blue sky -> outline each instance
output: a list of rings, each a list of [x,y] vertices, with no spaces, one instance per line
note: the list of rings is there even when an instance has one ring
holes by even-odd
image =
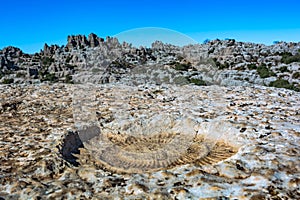
[[[124,31],[137,28],[148,27],[160,27],[177,31],[190,36],[201,44],[206,38],[213,39],[234,38],[241,41],[247,41],[270,44],[276,40],[294,41],[296,42],[300,41],[300,18],[299,14],[300,1],[294,0],[277,1],[263,0],[240,1],[234,0],[221,1],[172,0],[174,1],[142,0],[121,1],[113,0],[109,1],[91,0],[37,0],[25,1],[17,0],[13,1],[1,0],[0,48],[10,45],[20,47],[23,51],[31,53],[41,50],[44,43],[52,44],[56,43],[61,45],[66,43],[67,35],[96,33],[98,36],[105,37],[108,35],[112,36]]]

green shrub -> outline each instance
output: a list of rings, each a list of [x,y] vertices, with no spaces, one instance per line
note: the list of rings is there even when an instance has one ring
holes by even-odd
[[[188,80],[191,82],[189,83],[192,83],[198,86],[207,86],[206,82],[201,79],[198,79],[192,78]]]
[[[286,72],[290,72],[289,71],[287,67],[288,66],[283,66],[281,67],[280,67],[279,71],[282,73]]]
[[[256,64],[248,64],[247,67],[249,70],[253,70],[257,69],[257,68]]]
[[[297,87],[292,84],[290,84],[287,80],[281,79],[277,79],[279,80],[274,81],[269,84],[270,87],[283,88],[298,91],[296,92],[300,92],[300,88]]]
[[[176,63],[174,69],[180,71],[189,71],[187,70],[191,68],[191,64],[189,63],[185,64],[187,63]]]
[[[263,78],[267,78],[275,75],[275,73],[270,70],[267,66],[263,65],[262,65],[258,67],[257,66],[257,71],[260,77]]]
[[[224,64],[221,63],[217,61],[215,63],[219,70],[226,69],[228,69],[230,66],[228,62],[224,62]]]
[[[280,54],[282,57],[281,62],[286,63],[284,64],[289,64],[293,62],[300,62],[300,54],[298,53],[295,55],[293,55],[289,52],[285,52]]]
[[[218,69],[228,69],[230,65],[229,64],[228,62],[224,62],[224,64],[219,63],[221,64],[218,66]]]
[[[2,82],[2,84],[10,84],[14,83],[14,79],[12,78],[7,78],[9,79],[4,79]]]

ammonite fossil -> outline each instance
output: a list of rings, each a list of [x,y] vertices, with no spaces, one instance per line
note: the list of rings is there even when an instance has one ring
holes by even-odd
[[[174,116],[166,113],[158,113],[150,117],[138,120],[129,120],[124,124],[125,119],[119,121],[116,119],[104,126],[100,125],[96,112],[97,108],[97,101],[94,87],[90,85],[86,86],[78,86],[74,93],[73,101],[75,122],[78,129],[79,135],[85,147],[91,154],[97,164],[108,170],[119,172],[132,173],[140,173],[169,168],[179,165],[190,164],[201,165],[212,164],[225,159],[233,155],[237,152],[239,145],[233,143],[228,140],[228,134],[234,135],[234,130],[229,124],[219,120],[214,120],[208,123],[199,124],[185,115]]]

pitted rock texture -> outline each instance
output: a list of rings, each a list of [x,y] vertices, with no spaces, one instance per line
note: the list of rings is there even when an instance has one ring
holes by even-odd
[[[70,85],[22,85],[0,86],[0,146],[1,150],[0,197],[7,199],[53,199],[57,198],[74,199],[78,198],[85,199],[195,199],[213,198],[252,199],[299,199],[299,178],[300,174],[299,161],[300,148],[299,143],[300,131],[299,110],[300,94],[293,91],[258,86],[252,87],[224,87],[214,86],[202,87],[188,86],[180,87],[167,85],[163,87],[153,86],[133,87],[109,84],[96,87],[97,110],[96,114],[102,129],[107,130],[118,130],[122,127],[130,127],[122,129],[127,135],[138,127],[128,126],[151,118],[159,112],[165,112],[175,116],[185,114],[199,123],[203,133],[211,133],[222,128],[218,122],[223,121],[231,125],[223,127],[224,136],[236,135],[247,142],[236,154],[227,159],[212,165],[197,165],[191,164],[181,165],[166,169],[140,174],[128,174],[114,173],[97,165],[93,156],[87,148],[80,148],[80,154],[76,155],[79,165],[75,166],[68,163],[61,154],[60,149],[67,135],[72,131],[77,132],[73,118],[73,109],[72,98],[74,86]],[[230,133],[231,126],[239,131],[234,134]],[[228,136],[226,141],[231,142]],[[130,114],[131,120],[127,121]]]
[[[117,38],[111,37],[101,38],[92,33],[87,37],[83,35],[74,35],[68,36],[66,45],[62,46],[45,44],[41,52],[33,54],[27,54],[15,47],[6,47],[0,51],[0,83],[39,83],[43,82],[80,83],[92,82],[97,84],[110,83],[123,83],[129,85],[137,85],[147,83],[160,85],[165,84],[171,84],[184,85],[188,84],[205,85],[216,84],[226,86],[244,86],[259,85],[279,87],[294,90],[300,92],[300,75],[299,71],[300,51],[300,43],[282,42],[268,46],[267,45],[235,41],[234,39],[226,40],[215,40],[202,44],[189,45],[181,47],[156,41],[152,44],[151,48],[141,47],[135,47],[125,42],[121,44]]]

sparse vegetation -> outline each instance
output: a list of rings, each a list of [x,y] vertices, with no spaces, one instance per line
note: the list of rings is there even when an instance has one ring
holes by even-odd
[[[248,64],[247,67],[249,70],[256,70],[257,68],[256,64],[255,64],[251,63],[253,64]]]
[[[287,64],[289,64],[295,62],[300,62],[300,53],[298,53],[295,55],[293,55],[289,52],[285,52],[280,54],[282,57],[281,62]]]
[[[281,67],[280,67],[279,71],[282,73],[286,72],[290,72],[289,71],[287,67],[288,66],[283,66]]]
[[[217,66],[219,70],[226,69],[228,69],[230,66],[228,62],[224,62],[224,64],[220,63],[221,62],[216,61],[216,66]]]
[[[47,81],[51,82],[51,83],[59,81],[58,80],[58,79],[55,75],[54,73],[46,73],[41,79],[42,82]]]
[[[4,79],[2,82],[2,84],[10,84],[14,83],[14,79],[12,78],[7,78],[9,79]]]
[[[190,83],[192,83],[198,86],[207,86],[206,82],[201,79],[200,79],[193,78],[189,79]]]
[[[266,78],[277,75],[269,69],[266,65],[261,65],[257,67],[257,71],[260,77],[262,78]]]
[[[42,65],[48,67],[49,66],[55,61],[54,58],[48,57],[43,57],[42,60]]]
[[[174,69],[180,71],[189,71],[187,70],[192,69],[191,63],[180,63],[176,62],[175,64],[174,62]]]
[[[185,54],[185,50],[181,52],[166,48],[158,49],[146,49],[146,54],[142,53],[137,49],[118,57],[108,51],[102,58],[105,59],[104,66],[110,65],[104,68],[100,67],[102,64],[102,60],[92,60],[96,57],[88,45],[77,42],[72,45],[68,45],[72,51],[68,53],[67,47],[55,48],[55,51],[51,50],[50,53],[18,54],[17,59],[13,59],[5,54],[5,59],[1,63],[0,82],[5,84],[32,81],[36,83],[45,82],[56,82],[73,83],[73,75],[77,71],[81,72],[83,67],[87,71],[100,75],[101,70],[106,70],[113,78],[111,79],[117,81],[128,74],[128,78],[137,83],[149,80],[153,83],[162,84],[160,83],[180,84],[209,85],[210,81],[205,82],[199,77],[208,76],[213,76],[219,78],[216,73],[220,73],[224,74],[224,78],[243,81],[250,81],[254,84],[264,84],[254,79],[273,77],[267,81],[279,79],[270,84],[270,86],[287,88],[290,89],[299,85],[300,73],[297,69],[297,64],[287,65],[292,62],[300,62],[300,50],[298,44],[290,45],[280,41],[280,47],[258,45],[250,43],[241,43],[229,38],[225,38],[226,41],[206,39],[203,43],[208,44],[203,46],[203,51],[193,50],[194,47],[190,46],[192,54]],[[223,50],[232,44],[234,48],[229,48],[229,52]],[[20,66],[19,71],[15,70],[14,66]],[[235,70],[246,71],[241,74]],[[158,68],[152,71],[152,65]],[[84,57],[91,58],[85,61]],[[140,73],[145,79],[139,77]],[[88,51],[85,54],[83,48]],[[251,76],[254,72],[257,76]],[[277,44],[279,40],[272,43]],[[156,63],[152,61],[158,59]],[[164,66],[168,62],[169,66]],[[229,73],[224,73],[225,69]],[[189,60],[194,64],[188,63]],[[207,77],[202,79],[209,80]],[[253,70],[251,73],[247,70]],[[294,82],[289,79],[293,78]],[[78,62],[78,66],[74,64]],[[26,80],[22,80],[23,76]]]
[[[269,84],[270,87],[283,88],[293,90],[299,92],[300,92],[300,88],[295,86],[296,85],[290,84],[287,80],[281,79],[277,79],[279,80],[274,81]]]

